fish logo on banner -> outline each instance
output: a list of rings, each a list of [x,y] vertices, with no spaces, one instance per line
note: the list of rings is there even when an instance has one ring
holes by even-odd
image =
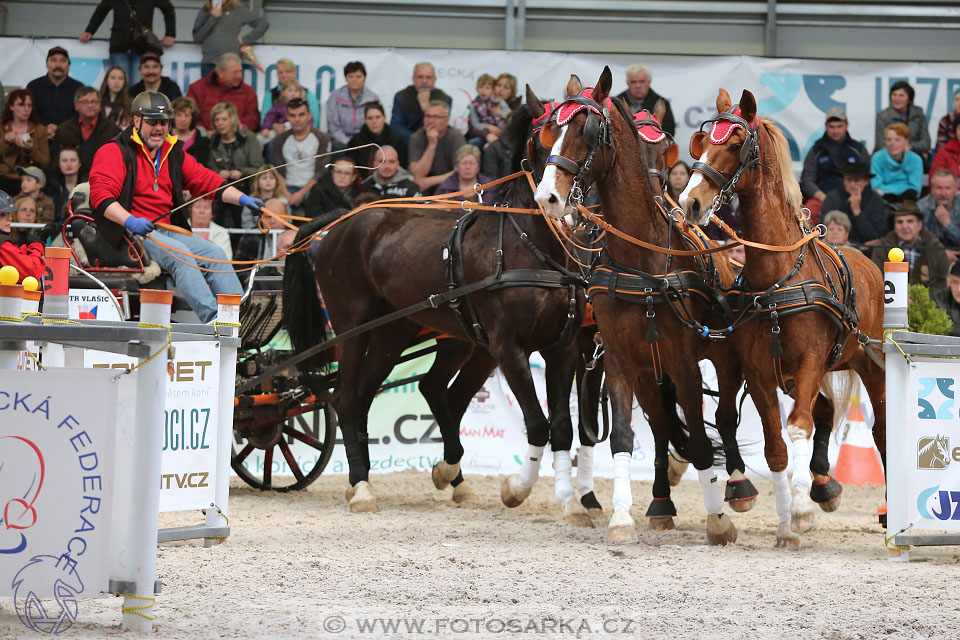
[[[955,382],[953,378],[927,377],[918,378],[919,387],[917,400],[918,406],[918,418],[924,420],[952,420],[954,416],[954,393],[953,386]]]
[[[939,470],[946,469],[950,463],[950,457],[949,440],[946,436],[938,434],[935,438],[930,436],[922,437],[918,440],[917,469]]]

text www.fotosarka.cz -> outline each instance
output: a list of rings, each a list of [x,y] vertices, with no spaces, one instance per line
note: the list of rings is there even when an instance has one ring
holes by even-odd
[[[352,635],[361,634],[435,634],[445,636],[453,634],[546,634],[569,634],[576,637],[585,634],[631,634],[639,630],[638,621],[617,617],[596,619],[581,618],[525,617],[486,617],[478,616],[447,618],[417,617],[367,617],[331,615],[321,619],[320,630],[328,634],[348,633]]]

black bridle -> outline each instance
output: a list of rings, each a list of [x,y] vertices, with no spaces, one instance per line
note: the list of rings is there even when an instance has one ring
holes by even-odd
[[[715,169],[705,162],[695,161],[691,167],[691,171],[698,171],[720,188],[719,193],[715,196],[711,205],[711,213],[715,212],[724,204],[728,203],[737,184],[746,170],[755,168],[760,165],[760,154],[757,127],[734,112],[738,109],[740,105],[734,105],[729,112],[717,115],[714,119],[705,121],[701,124],[700,131],[703,132],[705,125],[722,121],[741,126],[746,136],[739,153],[739,164],[737,168],[732,174]]]

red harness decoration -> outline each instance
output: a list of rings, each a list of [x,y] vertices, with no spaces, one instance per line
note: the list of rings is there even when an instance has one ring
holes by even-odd
[[[542,103],[545,109],[545,113],[539,117],[533,120],[532,125],[535,130],[541,127],[548,122],[555,111],[563,103],[554,101],[555,102],[550,102]]]
[[[661,123],[649,112],[645,110],[640,110],[634,117],[634,123],[641,139],[648,143],[655,144],[662,141],[667,137],[661,127]]]
[[[562,127],[566,125],[574,116],[582,110],[588,108],[599,116],[603,115],[600,111],[593,107],[589,107],[585,104],[574,102],[566,102],[561,105],[557,111],[557,124]],[[580,95],[586,98],[593,100],[593,88],[587,88],[582,91]],[[610,98],[604,99],[604,105],[609,109],[613,109],[613,104]]]
[[[744,128],[741,124],[724,119],[713,121],[709,134],[709,140],[711,144],[716,145],[724,144],[730,137],[735,129],[739,129],[743,130]],[[755,116],[754,120],[751,124],[754,130],[759,127],[759,118]],[[742,117],[741,109],[737,107],[731,113],[737,116]]]

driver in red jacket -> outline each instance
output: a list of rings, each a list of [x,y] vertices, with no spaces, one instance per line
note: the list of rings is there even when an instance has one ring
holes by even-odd
[[[32,276],[39,280],[43,277],[44,265],[44,245],[39,241],[31,239],[21,245],[17,245],[10,236],[11,231],[12,215],[19,209],[9,195],[0,189],[0,266],[14,266],[19,272],[21,282],[24,277]]]

